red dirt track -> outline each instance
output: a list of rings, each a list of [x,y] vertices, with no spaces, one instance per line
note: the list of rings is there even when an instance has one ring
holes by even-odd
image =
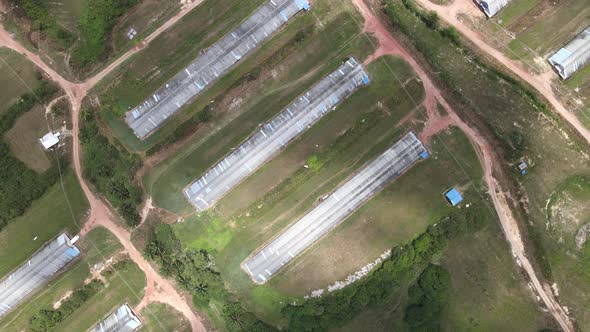
[[[23,55],[32,62],[64,90],[71,104],[72,112],[73,154],[74,170],[90,206],[89,218],[85,223],[79,235],[83,236],[92,229],[99,226],[107,228],[116,236],[128,253],[130,257],[140,268],[144,272],[147,285],[143,299],[135,309],[138,314],[150,302],[159,302],[168,304],[183,314],[190,322],[192,331],[205,331],[203,324],[184,299],[169,280],[163,278],[151,266],[131,242],[131,235],[129,231],[115,223],[115,219],[109,208],[99,199],[94,194],[89,188],[81,173],[79,130],[79,114],[82,101],[90,89],[106,76],[168,28],[173,25],[191,10],[200,4],[203,0],[196,0],[186,6],[177,14],[151,34],[137,47],[127,52],[109,65],[96,75],[81,83],[69,82],[43,62],[38,55],[28,50],[15,40],[4,28],[0,25],[0,47],[7,47]]]
[[[352,0],[362,15],[365,21],[363,30],[374,35],[379,42],[379,46],[374,54],[368,57],[366,63],[373,61],[382,55],[393,55],[401,57],[408,62],[423,82],[426,96],[423,105],[427,110],[428,118],[425,129],[418,135],[427,145],[429,139],[435,134],[452,125],[457,127],[463,131],[476,149],[484,170],[484,179],[488,186],[488,192],[498,215],[505,236],[510,246],[516,261],[526,273],[530,281],[529,285],[533,288],[563,330],[569,332],[575,331],[573,325],[567,314],[554,297],[549,286],[541,282],[526,255],[526,251],[517,221],[511,211],[503,190],[493,175],[494,167],[499,167],[500,163],[495,154],[493,148],[480,133],[473,129],[458,116],[443,98],[440,92],[413,57],[396,41],[387,29],[363,0]],[[449,114],[441,118],[436,109],[438,101]]]

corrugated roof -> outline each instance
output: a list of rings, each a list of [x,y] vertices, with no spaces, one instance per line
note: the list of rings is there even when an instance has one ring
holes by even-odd
[[[555,67],[559,74],[564,79],[566,79],[586,64],[590,59],[590,27],[588,27],[583,31],[579,35],[548,59],[551,64]]]
[[[460,203],[463,199],[460,193],[454,188],[450,189],[445,195],[445,196],[452,205],[455,206]]]
[[[480,6],[488,17],[491,17],[498,13],[501,9],[505,7],[512,0],[480,0],[478,1]]]
[[[95,332],[129,332],[137,330],[141,325],[141,321],[135,314],[127,303],[121,306],[97,325],[90,331]]]

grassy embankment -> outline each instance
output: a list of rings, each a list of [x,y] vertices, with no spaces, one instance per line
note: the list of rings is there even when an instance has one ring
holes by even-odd
[[[483,63],[467,50],[456,47],[439,33],[428,28],[415,16],[410,13],[400,2],[387,1],[386,12],[400,31],[395,31],[399,36],[410,37],[412,44],[419,49],[424,57],[438,73],[438,77],[453,93],[455,108],[462,113],[475,115],[484,122],[500,143],[498,149],[506,159],[505,170],[514,174],[513,180],[518,184],[520,191],[517,198],[521,203],[521,216],[527,221],[528,237],[532,246],[531,255],[536,258],[544,275],[557,283],[560,288],[561,302],[568,307],[583,330],[589,323],[585,309],[588,305],[588,300],[583,294],[588,290],[588,274],[582,272],[590,263],[580,259],[580,252],[570,251],[566,242],[562,241],[551,223],[547,229],[546,204],[552,192],[570,177],[589,175],[588,148],[523,85]],[[518,176],[513,166],[520,160],[525,160],[532,166],[525,177]]]

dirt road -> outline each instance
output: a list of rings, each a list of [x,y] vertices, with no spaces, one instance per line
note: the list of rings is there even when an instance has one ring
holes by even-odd
[[[200,4],[203,0],[197,0],[184,6],[182,10],[150,35],[142,42],[141,47],[137,47],[127,52],[93,77],[82,83],[69,82],[42,61],[38,55],[28,50],[15,40],[4,28],[0,25],[0,47],[6,47],[14,50],[22,54],[32,62],[63,89],[71,104],[73,143],[73,159],[75,173],[90,204],[90,214],[80,233],[82,237],[91,229],[98,226],[106,227],[116,236],[128,253],[131,259],[139,266],[146,276],[147,286],[144,297],[136,309],[138,313],[148,304],[152,302],[159,302],[168,304],[183,314],[189,321],[193,331],[205,331],[203,324],[184,299],[177,291],[170,282],[159,275],[144,258],[131,241],[131,235],[129,231],[115,223],[114,216],[106,205],[91,191],[82,175],[81,168],[79,132],[79,114],[82,101],[89,91],[93,87],[103,78],[134,54],[141,50],[143,46],[148,44],[160,34],[179,20],[191,10]]]
[[[379,42],[379,46],[374,54],[368,58],[367,62],[373,61],[380,56],[387,54],[400,56],[410,64],[422,81],[424,86],[426,95],[424,105],[427,110],[428,121],[425,128],[420,134],[420,138],[426,140],[439,131],[452,125],[457,127],[463,131],[472,143],[478,152],[478,156],[484,169],[484,178],[488,187],[488,191],[500,220],[504,235],[509,243],[514,256],[518,264],[526,273],[533,288],[558,323],[564,331],[574,331],[573,325],[567,314],[554,297],[548,285],[542,284],[526,255],[525,248],[517,221],[511,211],[504,192],[498,182],[493,176],[494,168],[500,165],[493,148],[480,133],[473,129],[462,120],[458,116],[441,95],[430,79],[416,61],[393,37],[387,29],[363,0],[352,0],[361,13],[365,20],[364,27],[365,32],[373,33]],[[444,107],[448,114],[447,116],[440,116],[435,108],[437,101]]]
[[[455,0],[452,4],[444,6],[434,4],[428,0],[416,0],[421,6],[429,10],[434,11],[445,21],[453,26],[463,35],[469,39],[479,48],[484,52],[490,55],[500,63],[532,86],[547,99],[555,111],[573,127],[586,142],[590,143],[590,130],[583,125],[573,112],[568,111],[558,99],[551,86],[551,80],[557,76],[551,71],[547,71],[543,74],[537,75],[528,71],[519,63],[510,59],[500,51],[488,44],[479,33],[471,29],[470,24],[458,19],[458,15],[462,13],[472,16],[480,17],[484,14],[477,9],[471,0]]]

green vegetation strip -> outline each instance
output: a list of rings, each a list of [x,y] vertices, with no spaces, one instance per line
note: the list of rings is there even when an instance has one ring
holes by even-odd
[[[43,104],[48,102],[57,92],[57,88],[47,81],[44,81],[31,93],[24,94],[18,102],[13,105],[0,116],[0,212],[0,231],[12,220],[17,217],[22,215],[31,205],[33,201],[41,197],[50,186],[56,182],[59,177],[58,167],[54,165],[43,174],[39,174],[27,167],[23,162],[16,158],[10,149],[4,138],[5,134],[9,131],[20,116],[31,109],[35,104],[39,103]],[[66,164],[63,160],[61,164]]]

